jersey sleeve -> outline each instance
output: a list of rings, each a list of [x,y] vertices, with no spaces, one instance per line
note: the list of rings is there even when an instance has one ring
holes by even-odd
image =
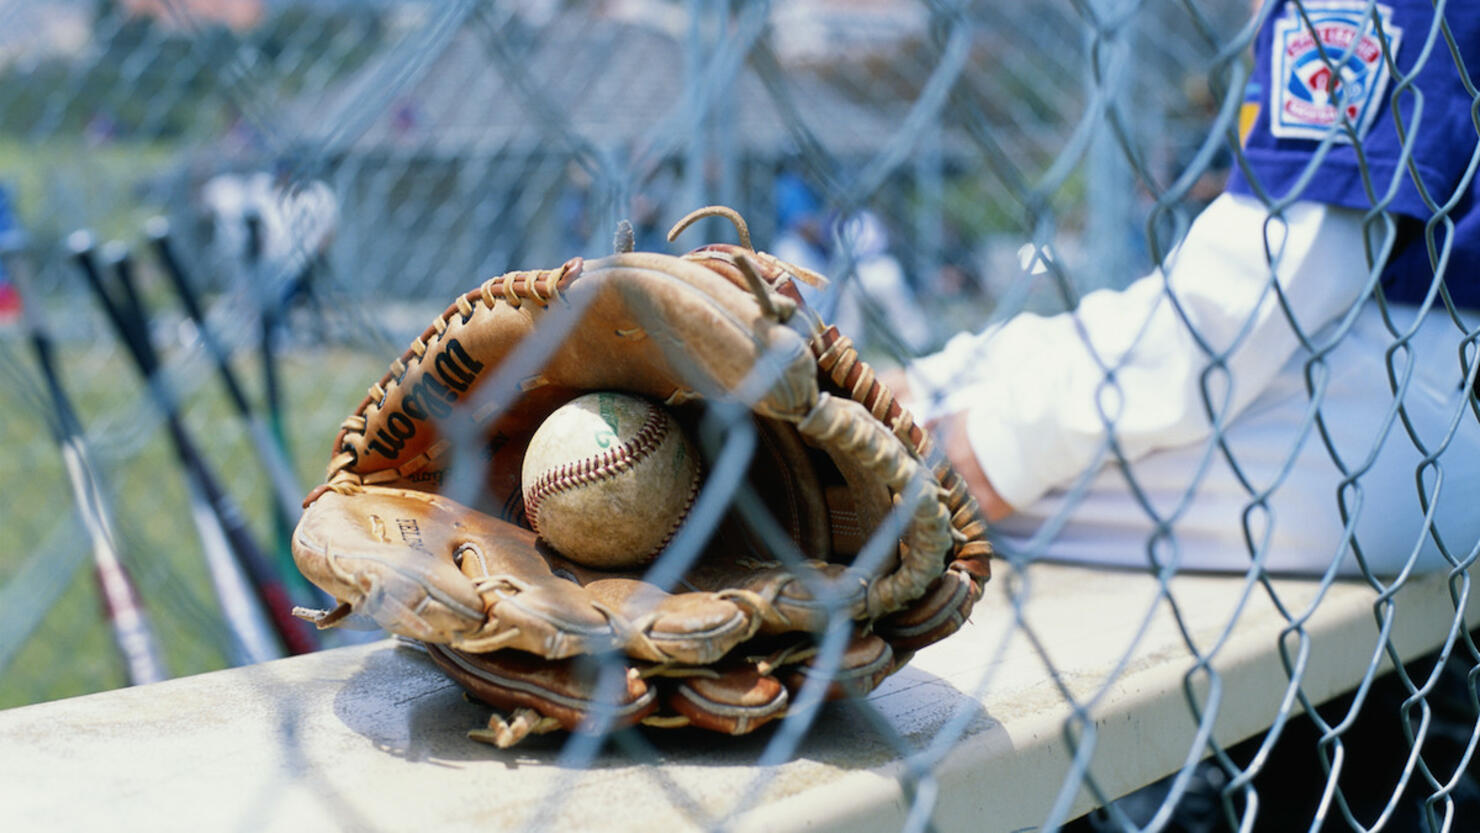
[[[1402,216],[1425,219],[1433,214],[1430,204],[1443,204],[1469,186],[1464,177],[1477,146],[1477,131],[1471,116],[1473,98],[1466,89],[1465,73],[1480,65],[1480,14],[1470,4],[1451,4],[1441,20],[1428,0],[1389,0],[1371,5],[1365,0],[1327,0],[1299,3],[1283,0],[1272,5],[1255,41],[1253,70],[1244,103],[1252,119],[1242,143],[1247,172],[1236,166],[1227,189],[1234,193],[1264,195],[1273,200],[1307,199],[1365,211],[1379,204]],[[1460,58],[1446,45],[1446,29]]]
[[[1228,420],[1244,410],[1298,348],[1299,341],[1270,284],[1277,279],[1301,332],[1312,334],[1356,303],[1368,273],[1360,213],[1318,203],[1298,203],[1285,210],[1285,224],[1272,223],[1271,251],[1279,253],[1273,265],[1265,258],[1266,209],[1255,199],[1224,194],[1197,218],[1182,245],[1169,257],[1166,271],[1155,271],[1123,289],[1090,292],[1074,311],[1051,316],[1024,314],[978,334],[957,336],[944,350],[909,366],[910,384],[926,420],[949,412],[962,414],[971,447],[996,490],[1009,505],[1023,507],[1107,459],[1112,443],[1131,461],[1155,450],[1205,439],[1213,431],[1208,406]],[[1205,372],[1220,360],[1228,371]]]

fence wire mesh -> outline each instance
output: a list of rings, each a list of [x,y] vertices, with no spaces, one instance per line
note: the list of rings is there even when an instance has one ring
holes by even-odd
[[[672,252],[734,234],[713,218],[670,245],[662,233],[696,206],[722,203],[743,214],[759,247],[833,279],[809,299],[881,369],[909,367],[915,404],[976,450],[1008,442],[1029,468],[1058,471],[1060,449],[1007,431],[994,443],[986,399],[1022,410],[1040,401],[994,375],[1013,363],[1070,362],[1095,378],[1049,392],[1072,396],[1073,467],[994,531],[1000,569],[981,604],[1012,608],[1010,638],[1028,639],[1063,696],[1062,742],[1074,753],[1042,829],[1117,830],[1314,829],[1467,830],[1480,819],[1480,786],[1469,772],[1480,727],[1480,654],[1465,614],[1480,539],[1474,297],[1466,244],[1475,159],[1474,12],[1450,2],[1417,19],[1375,3],[1133,0],[720,2],[707,0],[365,2],[149,0],[0,3],[0,206],[4,466],[0,487],[0,707],[106,690],[130,682],[90,527],[109,527],[170,676],[199,673],[249,658],[193,520],[199,489],[173,438],[187,432],[266,551],[281,550],[292,505],[321,478],[335,432],[371,384],[451,299],[496,274],[609,254],[619,221],[630,220],[637,249]],[[1185,629],[1177,669],[1189,739],[1177,771],[1126,796],[1098,773],[1134,752],[1097,745],[1099,708],[1130,666],[1153,616],[1181,617],[1177,577],[1210,571],[1230,576],[1231,617],[1212,639]],[[1144,624],[1108,677],[1086,681],[1056,663],[1052,636],[1095,627],[1094,621],[1043,621],[1032,612],[1055,588],[1035,580],[1035,565],[1060,560],[1145,572],[1157,589],[1118,612]],[[1335,587],[1368,586],[1375,631],[1358,639],[1356,666],[1324,704],[1305,690],[1316,646],[1307,626]],[[76,266],[92,249],[76,231],[89,230],[107,271],[135,262],[148,342],[163,355],[148,385]],[[1252,739],[1226,747],[1213,731],[1240,691],[1217,669],[1231,651],[1278,654],[1285,690]],[[931,829],[937,768],[967,732],[970,714],[942,721],[933,736],[903,738],[862,700],[853,707],[893,739],[906,766],[910,829]],[[755,438],[749,419],[717,410],[710,421],[709,476],[694,513],[717,519],[734,499]],[[1399,135],[1399,164],[1354,155],[1364,210],[1321,214],[1323,163],[1385,129]],[[1240,139],[1250,104],[1290,104],[1281,147],[1307,139],[1309,160],[1277,183]],[[1197,256],[1177,248],[1199,217],[1226,218],[1230,174],[1247,181],[1260,238]],[[1145,438],[1142,396],[1176,365],[1182,350],[1199,431]],[[1230,324],[1205,308],[1191,272],[1254,258],[1254,302]],[[31,335],[50,332],[58,378],[78,414],[88,461],[81,480],[53,438],[64,424]],[[814,711],[798,707],[766,737],[761,767],[799,755]],[[202,325],[178,303],[158,247],[164,239],[206,299]],[[1340,301],[1313,323],[1298,272],[1337,273]],[[1390,301],[1385,262],[1415,257],[1428,277],[1417,296]],[[1247,648],[1241,626],[1254,603],[1270,603],[1284,621],[1277,638]],[[1426,128],[1460,143],[1453,176],[1432,177],[1422,150]],[[575,778],[603,752],[600,736],[573,733],[557,753]],[[1449,605],[1404,606],[1404,587],[1436,573],[1448,578]],[[703,545],[698,522],[655,567],[672,583]],[[1095,308],[1142,297],[1129,333],[1098,331]],[[835,599],[817,664],[836,668],[848,631]],[[1262,31],[1281,39],[1291,63],[1261,76],[1254,48]],[[1413,656],[1392,636],[1401,621],[1424,621],[1440,636]],[[254,415],[243,417],[217,371],[216,353],[229,357]],[[698,827],[724,826],[761,794],[761,775],[725,815],[689,814]],[[1289,600],[1272,574],[1304,574],[1311,595]],[[612,747],[641,761],[653,751],[629,732]],[[680,806],[689,799],[653,765],[661,797]],[[1438,73],[1464,94],[1446,99],[1419,82]],[[181,403],[178,426],[157,406],[162,389]],[[1071,819],[1082,789],[1103,808]],[[312,592],[277,561],[295,599]],[[794,693],[798,706],[823,694],[820,682]],[[882,535],[858,557],[885,557]]]

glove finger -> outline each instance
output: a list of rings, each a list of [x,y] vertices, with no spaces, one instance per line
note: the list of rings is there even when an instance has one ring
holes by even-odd
[[[429,655],[447,674],[481,700],[497,708],[512,711],[519,708],[529,708],[557,721],[567,730],[577,730],[591,715],[610,722],[609,728],[618,728],[635,724],[654,711],[658,705],[655,693],[633,669],[625,671],[620,685],[604,686],[595,662],[576,660],[553,661],[514,651],[475,654],[436,644],[426,644]]]
[[[575,584],[565,588],[553,583],[547,585],[529,585],[520,590],[508,585],[488,590],[489,622],[476,639],[458,646],[469,649],[478,648],[480,641],[489,646],[516,648],[552,659],[561,659],[582,654],[593,654],[620,648],[624,640],[620,629],[603,610],[592,603],[591,597]]]
[[[840,699],[848,697],[861,697],[874,689],[902,663],[896,663],[896,655],[888,641],[874,634],[855,633],[844,650],[837,667],[832,673],[824,675],[822,669],[816,668],[816,658],[794,667],[786,677],[786,685],[795,695],[810,678],[825,676],[827,687],[825,694],[826,699]]]
[[[745,734],[785,714],[789,700],[788,690],[776,677],[763,675],[750,666],[719,670],[715,677],[699,676],[686,678],[675,687],[667,699],[669,708],[686,718],[692,726],[734,735]]]
[[[922,596],[908,607],[879,621],[874,630],[901,651],[915,650],[938,641],[960,629],[967,619],[979,595],[973,582],[963,571],[953,568],[944,573]]]
[[[551,659],[604,652],[621,646],[621,634],[599,602],[570,574],[559,575],[550,567],[553,557],[530,530],[480,515],[469,509],[464,512],[483,521],[482,535],[464,545],[460,553],[461,571],[479,587],[488,618],[481,629],[452,644],[466,651],[479,652],[505,647],[516,648]]]
[[[790,704],[807,680],[820,673],[814,667],[815,659],[793,667],[781,677],[765,674],[752,665],[718,669],[715,675],[684,677],[667,697],[668,708],[687,718],[690,725],[734,735],[744,734],[785,715]],[[847,645],[836,669],[826,677],[825,699],[864,696],[897,668],[894,652],[887,641],[875,635],[858,633]]]
[[[690,592],[674,595],[644,581],[624,577],[596,579],[581,588],[609,615],[614,626],[621,634],[621,647],[629,656],[658,663],[671,662],[700,665],[711,663],[754,634],[758,624],[753,611],[716,593]]]
[[[369,487],[351,497],[327,490],[316,496],[305,510],[292,540],[293,556],[300,571],[316,585],[391,632],[415,638],[443,641],[478,628],[483,623],[483,604],[473,584],[453,565],[453,553],[460,543],[446,534],[455,528],[448,518],[446,502],[425,493]]]

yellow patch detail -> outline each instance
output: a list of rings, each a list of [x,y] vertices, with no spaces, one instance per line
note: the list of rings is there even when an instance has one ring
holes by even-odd
[[[1243,102],[1239,114],[1239,124],[1238,124],[1240,144],[1246,146],[1248,138],[1258,118],[1261,109],[1259,102]]]

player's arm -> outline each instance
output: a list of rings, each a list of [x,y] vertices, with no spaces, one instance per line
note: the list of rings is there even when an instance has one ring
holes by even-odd
[[[910,399],[923,405],[922,418],[939,424],[943,448],[970,483],[974,470],[978,498],[989,515],[1000,517],[1071,481],[1105,456],[1108,421],[1123,455],[1133,461],[1156,449],[1193,443],[1211,434],[1202,384],[1212,356],[1230,350],[1226,372],[1209,375],[1209,400],[1231,420],[1265,388],[1299,345],[1268,280],[1275,273],[1302,330],[1310,334],[1345,311],[1360,297],[1368,275],[1360,213],[1312,202],[1297,203],[1284,210],[1285,223],[1269,222],[1266,208],[1251,198],[1224,194],[1200,215],[1167,266],[1118,291],[1104,290],[1088,294],[1074,312],[1048,317],[1024,314],[983,333],[955,338],[943,351],[908,366]],[[1271,261],[1266,258],[1265,229],[1269,227]]]

